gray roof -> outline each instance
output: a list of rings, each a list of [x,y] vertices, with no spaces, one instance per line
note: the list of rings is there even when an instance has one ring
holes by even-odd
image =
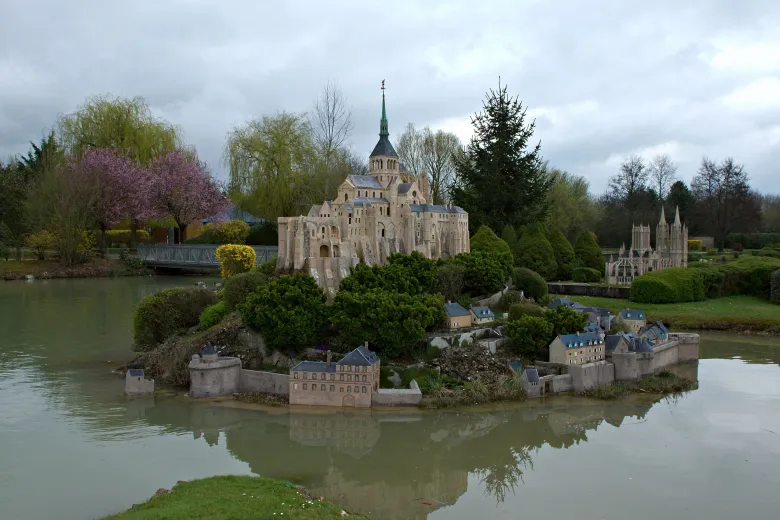
[[[602,344],[603,342],[600,335],[596,333],[587,332],[583,332],[579,334],[573,334],[561,335],[560,338],[566,348],[578,348],[586,346],[589,344]]]
[[[538,372],[536,368],[526,368],[525,371],[525,375],[528,382],[534,383],[538,383],[540,379],[539,378]]]
[[[622,337],[619,333],[605,336],[605,345],[608,350],[613,350],[616,348]]]
[[[143,377],[144,375],[144,370],[142,369],[134,368],[130,368],[127,373],[129,376],[134,377]]]
[[[618,334],[606,336],[605,341],[608,350],[614,350],[621,339],[623,339],[627,344],[629,351],[639,353],[653,352],[652,343],[645,338],[641,337],[634,333],[620,333]]]
[[[471,309],[474,314],[479,318],[494,317],[494,313],[489,307],[483,306],[475,306],[471,308]]]
[[[459,316],[466,316],[470,314],[469,310],[457,303],[446,303],[445,306],[445,310],[448,316],[452,317]]]
[[[585,326],[583,330],[586,332],[598,333],[602,332],[602,329],[598,322],[590,322]]]
[[[562,298],[554,298],[548,306],[550,309],[554,309],[558,307],[559,306],[564,305],[568,307],[572,307],[573,303],[570,298],[566,297]]]
[[[352,199],[349,201],[353,207],[370,207],[374,204],[389,204],[389,201],[387,199],[379,197],[359,197]]]
[[[644,311],[638,310],[624,309],[620,311],[621,317],[625,319],[638,320],[646,320],[646,317]]]
[[[455,206],[449,206],[429,204],[410,204],[409,206],[412,212],[421,212],[444,213],[467,213],[462,208]]]
[[[398,194],[403,194],[407,193],[410,189],[413,183],[411,182],[406,182],[408,183],[403,183],[398,185]]]
[[[368,175],[349,175],[346,180],[350,181],[356,188],[372,188],[381,189],[383,188],[381,184],[374,176]]]
[[[329,367],[326,362],[314,361],[302,361],[290,370],[292,371],[320,372],[335,372],[336,370],[335,363],[331,363]]]
[[[362,346],[360,346],[355,349],[346,355],[340,360],[336,364],[351,365],[370,366],[379,360],[378,356],[373,352]]]
[[[380,138],[372,152],[371,151],[370,157],[373,157],[382,155],[387,156],[398,157],[397,153],[394,148],[388,137],[384,135],[380,135]]]

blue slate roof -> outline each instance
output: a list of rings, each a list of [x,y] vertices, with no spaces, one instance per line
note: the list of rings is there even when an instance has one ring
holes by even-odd
[[[611,351],[615,349],[619,343],[622,337],[619,333],[605,336],[605,343],[606,349]]]
[[[358,347],[346,355],[341,360],[336,363],[340,365],[352,365],[369,366],[375,363],[379,359],[377,355],[363,346]]]
[[[466,213],[462,208],[455,206],[449,206],[429,204],[410,204],[409,206],[412,212],[421,212],[444,213]]]
[[[509,365],[512,371],[513,370],[516,374],[520,374],[523,369],[523,366],[521,361],[517,360],[509,362]]]
[[[661,321],[657,321],[655,325],[659,328],[666,334],[668,335],[669,332],[666,326]]]
[[[382,185],[374,176],[368,175],[349,175],[346,180],[350,181],[356,188],[371,188],[382,189]]]
[[[599,333],[603,332],[603,330],[600,325],[596,322],[590,322],[583,328],[584,332],[595,333]]]
[[[410,189],[413,183],[411,182],[406,182],[408,183],[403,183],[398,185],[398,194],[403,194],[407,193]]]
[[[494,318],[495,316],[493,312],[489,307],[481,306],[474,306],[471,310],[477,318]]]
[[[134,377],[144,377],[144,370],[142,369],[134,368],[130,368],[127,372],[129,376]]]
[[[640,329],[640,335],[648,338],[652,342],[665,342],[668,338],[668,332],[665,326],[656,324],[648,324]]]
[[[598,333],[584,332],[579,334],[568,334],[559,336],[562,342],[566,348],[578,348],[591,345],[603,344],[603,341]]]
[[[292,371],[319,372],[336,372],[336,363],[331,363],[329,367],[326,362],[314,361],[302,361],[290,370]]]
[[[445,310],[448,316],[452,317],[459,316],[468,316],[471,312],[461,305],[457,303],[446,303],[445,306]]]
[[[625,341],[628,347],[629,352],[644,353],[653,352],[653,343],[646,338],[638,336],[636,333],[620,333],[618,334],[605,336],[605,344],[608,350],[614,350],[621,339]]]
[[[538,383],[539,381],[539,377],[538,372],[536,368],[529,368],[525,369],[525,375],[528,382],[533,383]]]
[[[370,207],[374,204],[389,204],[389,201],[387,199],[378,197],[358,197],[348,201],[355,207]]]
[[[569,297],[562,298],[554,298],[548,306],[548,308],[553,309],[557,308],[559,306],[564,305],[568,307],[572,307],[573,303]]]
[[[646,317],[644,311],[638,310],[624,309],[620,311],[620,315],[623,319],[638,320],[646,320]]]

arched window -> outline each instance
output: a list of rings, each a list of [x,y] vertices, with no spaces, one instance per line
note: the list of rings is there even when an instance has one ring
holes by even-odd
[[[374,192],[376,191],[372,192],[372,197],[375,198],[376,198],[376,192]]]
[[[347,201],[348,199],[348,195],[346,192],[344,195],[344,200]]]

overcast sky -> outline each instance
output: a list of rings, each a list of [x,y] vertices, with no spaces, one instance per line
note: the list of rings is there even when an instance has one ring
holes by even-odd
[[[189,142],[223,179],[226,175],[221,159],[226,132],[247,120],[281,110],[306,111],[328,79],[337,81],[350,101],[356,126],[350,140],[354,150],[367,156],[377,139],[380,113],[380,82],[386,79],[389,126],[394,138],[408,122],[453,131],[466,141],[471,133],[469,117],[479,110],[487,90],[502,80],[536,119],[543,155],[554,165],[589,179],[593,192],[600,193],[624,156],[667,152],[678,164],[680,176],[688,182],[704,154],[718,160],[729,155],[745,165],[757,189],[780,193],[780,2],[773,0],[698,0],[414,1],[333,1],[79,0],[0,0],[0,157],[27,151],[29,140],[38,140],[59,114],[73,112],[89,95],[145,96],[155,113],[182,127]]]

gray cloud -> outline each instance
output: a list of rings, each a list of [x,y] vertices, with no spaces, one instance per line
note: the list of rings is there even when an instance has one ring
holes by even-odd
[[[283,110],[306,111],[327,79],[339,81],[353,108],[355,127],[351,140],[354,150],[367,155],[377,138],[379,113],[379,81],[386,78],[391,133],[399,133],[407,122],[450,130],[467,139],[470,132],[469,117],[480,109],[486,90],[497,86],[498,75],[529,108],[529,116],[536,118],[544,156],[557,166],[589,178],[594,192],[601,192],[623,156],[669,152],[688,181],[704,154],[717,159],[730,155],[746,165],[756,187],[774,192],[780,157],[780,38],[775,29],[780,18],[780,4],[763,1],[697,0],[648,2],[612,0],[591,3],[574,0],[404,2],[277,2],[168,0],[122,3],[93,1],[11,0],[0,5],[0,156],[27,151],[28,141],[37,140],[61,113],[71,112],[90,95],[109,93],[125,96],[144,96],[157,114],[184,128],[187,139],[223,178],[226,174],[220,161],[226,132],[250,118]]]

